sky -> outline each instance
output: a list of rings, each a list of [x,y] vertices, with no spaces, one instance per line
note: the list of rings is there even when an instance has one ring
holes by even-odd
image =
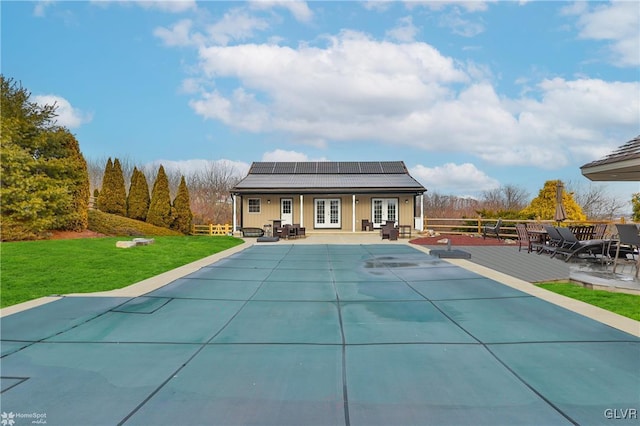
[[[498,1],[279,1],[232,2],[184,1],[1,1],[1,73],[20,82],[38,103],[58,105],[58,122],[75,134],[86,159],[129,158],[139,165],[159,163],[189,172],[208,162],[226,162],[244,175],[252,161],[404,161],[411,174],[432,193],[475,197],[501,186],[516,185],[535,197],[546,181],[558,179],[586,188],[591,183],[580,174],[580,166],[603,157],[640,133],[640,2]],[[605,183],[606,190],[626,200],[640,190],[639,183]]]

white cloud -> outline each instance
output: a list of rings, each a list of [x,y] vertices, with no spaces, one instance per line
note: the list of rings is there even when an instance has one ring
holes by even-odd
[[[33,101],[41,106],[50,105],[56,105],[56,121],[58,125],[66,127],[70,129],[79,127],[83,124],[90,122],[93,119],[92,114],[83,112],[73,107],[65,98],[54,95],[38,95],[32,97]]]
[[[419,31],[417,27],[413,25],[413,21],[411,16],[407,16],[398,20],[398,26],[386,32],[387,36],[392,39],[402,42],[411,42],[415,40],[415,38]]]
[[[40,17],[44,17],[46,13],[46,9],[54,3],[54,1],[52,0],[41,0],[35,3],[33,14],[34,12],[34,16]]]
[[[91,0],[91,3],[103,6],[113,3],[124,4],[122,5],[130,4],[134,4],[146,9],[153,9],[171,13],[180,13],[197,9],[196,0]]]
[[[290,161],[302,162],[311,161],[307,155],[303,153],[295,151],[288,150],[277,149],[273,151],[265,152],[262,157],[262,161],[273,162],[277,162],[281,161],[285,162]]]
[[[177,22],[169,28],[160,27],[156,28],[153,32],[154,35],[162,40],[166,46],[187,46],[195,43],[191,35],[192,21],[188,19],[184,19]]]
[[[217,22],[209,26],[206,31],[209,38],[216,44],[225,45],[232,41],[245,40],[253,37],[256,30],[266,30],[269,26],[265,20],[252,16],[242,9],[237,8],[229,11]]]
[[[277,7],[281,7],[286,9],[293,15],[295,19],[301,22],[307,22],[311,21],[313,17],[313,13],[305,1],[289,0],[259,0],[251,2],[252,8],[259,9],[269,9]]]
[[[624,67],[632,67],[640,65],[640,8],[636,1],[617,1],[603,5],[599,4],[590,10],[586,3],[579,3],[575,6],[563,9],[565,13],[579,16],[577,24],[580,30],[579,37],[585,39],[602,40],[609,41],[613,64]]]
[[[640,83],[610,82],[594,79],[528,81],[528,89],[517,99],[499,95],[492,83],[492,71],[481,65],[456,61],[423,42],[396,43],[376,40],[364,34],[352,31],[344,31],[326,38],[323,46],[301,45],[294,47],[265,44],[247,44],[201,47],[198,52],[200,74],[185,81],[183,87],[193,94],[190,105],[197,114],[244,131],[278,134],[289,142],[323,147],[329,144],[377,142],[397,146],[410,146],[437,152],[459,152],[479,158],[490,164],[559,168],[572,162],[591,161],[595,149],[604,145],[611,147],[638,133]],[[219,78],[225,79],[225,85],[215,85]]]
[[[440,166],[431,168],[421,165],[410,168],[410,174],[430,191],[441,193],[462,193],[479,192],[496,188],[501,185],[497,180],[490,177],[470,163],[459,164],[447,163]]]

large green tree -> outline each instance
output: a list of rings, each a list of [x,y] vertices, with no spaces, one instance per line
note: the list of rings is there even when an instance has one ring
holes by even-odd
[[[168,179],[163,166],[160,165],[153,187],[151,197],[149,209],[147,216],[147,222],[157,226],[169,228],[172,222],[171,209],[171,202]]]
[[[636,222],[640,222],[640,193],[634,193],[632,196],[632,200],[633,220]]]
[[[131,179],[131,182],[129,192],[127,199],[127,217],[141,221],[145,221],[149,210],[150,200],[148,184],[144,173],[134,167]]]
[[[59,229],[72,230],[84,230],[87,224],[88,176],[86,163],[80,151],[78,142],[68,130],[55,124],[56,105],[42,106],[30,101],[30,93],[15,81],[0,75],[0,160],[2,169],[0,187],[0,214],[3,240],[18,240],[44,237],[47,231]]]
[[[191,231],[191,226],[193,215],[190,206],[190,198],[189,193],[184,176],[181,176],[181,180],[173,204],[173,221],[171,227],[173,229],[181,232],[188,235]]]

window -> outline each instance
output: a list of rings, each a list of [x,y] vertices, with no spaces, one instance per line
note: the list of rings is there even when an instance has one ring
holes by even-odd
[[[248,212],[251,213],[260,213],[261,207],[261,200],[259,199],[248,199]]]
[[[316,199],[314,204],[315,206],[315,228],[341,228],[341,199]]]

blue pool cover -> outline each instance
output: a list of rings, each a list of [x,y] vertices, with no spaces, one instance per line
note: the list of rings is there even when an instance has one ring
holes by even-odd
[[[70,297],[1,319],[1,413],[17,426],[44,419],[47,425],[145,425],[168,424],[197,425],[485,425],[637,424],[640,396],[640,339],[403,245],[271,245],[250,247],[139,298]]]

